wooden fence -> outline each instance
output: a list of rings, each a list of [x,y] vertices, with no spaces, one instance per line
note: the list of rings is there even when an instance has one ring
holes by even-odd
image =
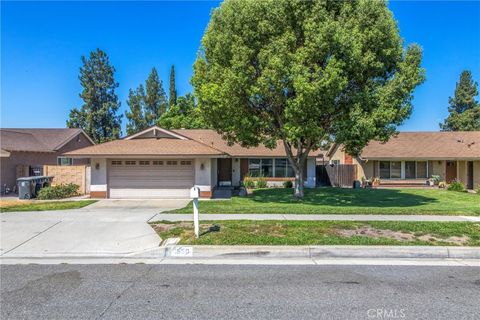
[[[317,166],[317,181],[319,181],[321,185],[330,185],[336,187],[352,187],[357,175],[357,164],[350,164],[330,165],[328,164],[323,166]]]

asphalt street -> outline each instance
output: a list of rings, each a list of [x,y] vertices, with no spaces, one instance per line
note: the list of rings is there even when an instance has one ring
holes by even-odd
[[[1,319],[450,319],[480,319],[480,268],[468,267],[364,266],[311,266],[199,265],[2,265],[0,271],[1,279]]]

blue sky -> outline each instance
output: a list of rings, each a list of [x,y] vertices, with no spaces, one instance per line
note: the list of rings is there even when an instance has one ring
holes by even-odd
[[[134,88],[144,81],[154,65],[158,70],[167,92],[169,68],[173,63],[176,68],[177,89],[180,95],[191,91],[190,80],[194,60],[212,9],[218,6],[219,2],[207,1],[182,2],[8,2],[1,2],[1,127],[64,127],[70,108],[83,104],[78,95],[81,91],[78,77],[80,57],[99,47],[107,52],[116,70],[116,79],[120,84],[117,92],[122,103],[122,114],[127,109],[126,100],[129,88]],[[424,48],[423,66],[426,70],[427,81],[416,89],[414,96],[414,113],[399,129],[405,131],[438,130],[438,123],[447,116],[448,98],[452,94],[460,72],[465,69],[471,69],[474,78],[480,83],[480,2],[438,1],[392,1],[389,5],[399,24],[401,34],[406,43],[417,42]]]

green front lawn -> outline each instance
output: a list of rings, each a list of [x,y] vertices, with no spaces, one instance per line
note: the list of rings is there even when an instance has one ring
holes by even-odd
[[[298,201],[293,198],[291,189],[256,189],[253,194],[246,197],[234,197],[230,200],[208,201],[200,201],[200,213],[268,213],[291,214],[413,214],[452,215],[480,215],[480,195],[467,193],[435,189],[353,189],[327,188],[305,189],[305,197],[302,201]],[[192,202],[184,208],[172,211],[172,213],[192,213]]]
[[[96,202],[95,200],[80,200],[78,201],[62,201],[40,202],[31,201],[24,203],[20,202],[13,204],[10,202],[7,204],[0,204],[0,212],[6,212],[29,211],[38,211],[57,210],[74,209],[81,208]]]
[[[162,239],[174,237],[180,237],[180,244],[197,245],[440,245],[463,246],[480,246],[480,224],[476,223],[462,222],[357,222],[332,221],[238,221],[201,221],[201,236],[195,240],[192,222],[151,222],[152,226]],[[214,225],[220,226],[220,231],[211,231],[210,228]]]

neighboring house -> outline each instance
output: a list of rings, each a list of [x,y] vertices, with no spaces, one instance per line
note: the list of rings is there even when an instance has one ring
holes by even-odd
[[[194,185],[200,188],[202,197],[210,198],[215,188],[222,187],[239,186],[245,175],[266,177],[269,184],[280,184],[286,180],[292,180],[294,175],[282,144],[278,143],[276,148],[272,150],[265,147],[245,148],[237,144],[229,146],[216,131],[206,129],[180,130],[168,130],[155,126],[136,134],[117,140],[66,153],[66,156],[76,158],[89,158],[92,166],[90,191],[91,197],[104,198],[181,198],[189,196],[189,189]],[[315,187],[315,159],[317,155],[313,154],[308,158],[305,173],[305,187]]]
[[[364,178],[379,177],[382,184],[423,183],[433,175],[438,175],[442,181],[449,183],[458,179],[470,189],[480,186],[480,130],[472,132],[402,132],[385,143],[373,141],[366,146],[359,157],[352,157],[344,152],[341,145],[333,145],[328,154],[331,164],[358,164],[357,179]]]
[[[93,145],[93,141],[87,136],[83,130],[79,129],[30,129],[0,128],[0,141],[1,153],[0,157],[1,175],[1,189],[3,193],[6,186],[12,190],[16,183],[17,178],[25,176],[43,175],[43,165],[61,165],[84,164],[88,163],[88,159],[84,159],[74,160],[71,158],[63,156],[63,153],[77,149]]]

